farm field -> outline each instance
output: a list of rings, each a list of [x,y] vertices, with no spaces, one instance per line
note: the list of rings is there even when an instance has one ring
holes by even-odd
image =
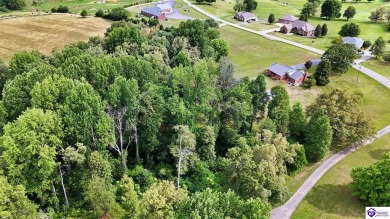
[[[324,218],[363,218],[365,204],[351,194],[352,192],[350,185],[351,181],[350,174],[352,168],[359,166],[367,166],[378,160],[381,156],[390,151],[390,134],[388,134],[378,139],[371,144],[364,147],[350,154],[330,169],[313,188],[304,199],[298,207],[292,218],[301,219]]]
[[[110,26],[111,22],[104,19],[91,17],[83,18],[67,15],[46,15],[44,16],[23,17],[1,20],[0,21],[0,59],[6,62],[8,62],[11,56],[16,52],[24,50],[30,51],[33,50],[38,50],[44,53],[50,53],[53,48],[61,48],[70,43],[74,43],[82,40],[84,41],[88,40],[90,36],[103,36],[107,28]]]
[[[388,78],[389,80],[390,78],[390,66],[389,64],[385,64],[382,62],[375,59],[372,59],[362,63],[362,65]]]

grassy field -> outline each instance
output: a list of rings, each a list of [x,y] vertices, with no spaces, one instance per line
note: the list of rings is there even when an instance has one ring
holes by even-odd
[[[0,22],[0,59],[6,62],[8,62],[11,56],[16,52],[24,50],[37,50],[49,54],[53,48],[62,48],[67,44],[77,42],[83,40],[87,40],[92,36],[103,36],[107,28],[110,26],[111,22],[100,18],[82,18],[66,15],[48,15],[44,16],[24,17],[2,20]]]
[[[356,151],[346,157],[328,171],[318,182],[304,199],[298,207],[292,218],[300,219],[335,218],[364,218],[364,210],[365,204],[363,203],[357,198],[351,195],[352,191],[350,187],[351,180],[350,175],[351,169],[358,166],[367,166],[378,160],[381,156],[387,152],[390,152],[390,134],[387,135]]]
[[[362,63],[362,65],[388,78],[389,80],[390,78],[390,64],[385,64],[384,62],[376,60],[377,59],[372,59]]]

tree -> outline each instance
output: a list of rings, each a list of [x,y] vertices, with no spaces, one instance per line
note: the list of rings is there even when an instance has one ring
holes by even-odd
[[[211,40],[211,47],[213,48],[217,55],[216,59],[217,61],[220,60],[221,57],[226,56],[228,55],[229,51],[229,46],[227,42],[223,39],[222,38],[219,38]]]
[[[348,24],[344,24],[341,28],[341,29],[338,34],[343,37],[348,37],[346,36],[352,37],[356,37],[360,35],[360,29],[359,25],[358,25],[354,23],[350,23]]]
[[[352,169],[351,175],[352,181],[351,185],[353,190],[353,194],[361,199],[370,206],[390,206],[389,194],[390,196],[388,187],[390,184],[390,153],[386,153],[380,160],[369,166],[365,167],[359,167]]]
[[[318,24],[315,29],[314,34],[316,37],[321,37],[322,35],[322,31],[321,26],[322,25]]]
[[[326,24],[324,23],[322,26],[321,30],[321,34],[322,36],[326,36],[328,32],[328,29]]]
[[[100,9],[96,11],[95,16],[98,17],[103,17],[104,15],[104,13],[102,9]]]
[[[308,22],[308,16],[305,14],[301,14],[299,18],[299,20],[303,21]]]
[[[343,73],[347,72],[353,62],[355,58],[355,47],[351,44],[336,44],[332,46],[322,55],[322,59],[327,59],[331,62],[332,71],[336,73]]]
[[[301,12],[302,15],[306,15],[306,17],[313,16],[316,14],[318,6],[319,6],[319,1],[312,1],[314,2],[309,2],[305,3]]]
[[[313,63],[311,60],[307,60],[309,61],[306,61],[304,65],[307,70],[308,70],[312,67]]]
[[[23,9],[26,5],[26,1],[24,0],[2,0],[2,3],[1,1],[0,5],[3,5],[10,10],[19,10]]]
[[[246,11],[248,12],[252,12],[250,11],[256,10],[258,4],[256,0],[243,0],[244,5],[246,5]]]
[[[20,51],[22,52],[15,53],[11,58],[9,65],[11,72],[10,79],[14,78],[17,75],[19,75],[30,70],[31,70],[32,66],[33,66],[41,62],[43,56],[40,52],[36,51],[29,52],[25,51]]]
[[[242,199],[232,191],[223,192],[215,191],[209,188],[201,192],[197,192],[190,197],[187,197],[178,204],[178,213],[177,218],[181,219],[190,218],[250,218],[265,219],[270,217],[271,206],[266,202],[264,202],[257,198],[255,199],[244,200]]]
[[[313,104],[308,107],[306,111],[310,115],[319,107],[323,108],[330,121],[333,132],[333,142],[342,146],[352,143],[358,143],[372,137],[374,133],[373,125],[371,120],[367,118],[366,114],[359,109],[358,104],[362,101],[362,97],[357,94],[353,94],[344,89],[333,89],[328,93],[322,94],[318,96]]]
[[[124,44],[124,43],[131,44],[133,43],[139,45],[144,41],[144,37],[141,34],[139,29],[135,27],[117,27],[119,28],[114,28],[105,38],[104,44],[106,49],[110,52],[114,52],[117,46],[120,46]]]
[[[311,116],[306,128],[305,133],[305,144],[304,144],[306,156],[308,161],[312,163],[316,162],[324,158],[329,151],[329,147],[332,141],[332,128],[329,119],[326,115],[323,109],[320,107],[318,107]]]
[[[325,0],[322,5],[321,8],[321,13],[320,17],[325,17],[329,20],[331,19],[340,17],[340,12],[342,5],[342,4],[340,1],[336,0]]]
[[[268,101],[268,94],[267,94],[265,78],[263,74],[259,74],[256,78],[256,79],[251,81],[249,87],[250,92],[252,95],[253,113],[253,115],[252,124],[256,118],[259,117],[263,117],[264,115],[265,108]]]
[[[188,126],[179,125],[174,127],[175,132],[176,131],[177,135],[174,140],[170,146],[170,151],[173,156],[177,159],[177,189],[181,188],[180,187],[180,175],[185,173],[190,165],[192,165],[198,158],[196,151],[196,144],[195,135],[189,131]]]
[[[20,185],[14,186],[10,184],[5,176],[0,175],[0,201],[1,205],[0,212],[0,218],[37,218],[37,206],[33,203],[26,197],[25,190],[24,186]]]
[[[182,189],[176,189],[173,183],[168,181],[163,181],[156,183],[154,183],[143,195],[141,202],[141,207],[142,205],[141,211],[140,218],[151,219],[156,219],[173,218],[175,206],[182,200],[186,197],[186,192]]]
[[[244,10],[242,9],[245,9],[247,7],[246,4],[238,3],[236,3],[233,8],[235,10],[233,11],[239,12]]]
[[[390,63],[390,53],[387,53],[383,55],[383,60],[386,62],[384,63],[388,63],[386,64]]]
[[[372,44],[372,42],[368,40],[364,40],[362,47],[365,48],[369,48]]]
[[[385,18],[387,21],[387,23],[390,23],[390,8],[386,10],[385,14]]]
[[[114,8],[106,14],[105,13],[104,18],[109,19],[114,21],[127,20],[130,15],[130,12],[125,9],[126,8],[120,7],[118,8]]]
[[[69,13],[69,7],[67,6],[60,5],[56,11],[58,13]]]
[[[135,191],[135,186],[136,186],[132,178],[131,178],[126,175],[124,175],[121,180],[118,184],[116,193],[118,202],[122,207],[125,211],[125,217],[131,218],[132,217],[137,217],[139,213],[140,209],[139,202],[140,202],[139,197],[136,190]]]
[[[270,14],[268,18],[268,23],[271,24],[275,22],[275,18],[274,14]]]
[[[80,16],[83,16],[81,17],[86,18],[88,16],[88,12],[86,10],[82,10],[80,14]]]
[[[356,11],[355,7],[351,6],[349,6],[344,12],[343,17],[344,17],[348,20],[354,17],[356,13]]]
[[[282,133],[284,136],[288,135],[289,129],[288,131],[289,117],[290,108],[289,101],[289,96],[286,90],[283,86],[278,85],[278,86],[273,87],[271,90],[271,96],[272,98],[269,103],[268,108],[268,114],[269,118],[273,120],[275,122],[276,126],[276,130],[278,133]]]
[[[386,11],[385,7],[380,7],[370,12],[369,20],[370,19],[371,21],[378,22],[376,21],[381,20],[383,19],[383,15],[387,12]]]
[[[12,184],[23,185],[26,189],[27,193],[36,195],[41,198],[44,196],[45,192],[51,191],[52,183],[56,180],[52,177],[57,168],[56,159],[56,151],[60,148],[62,143],[61,139],[63,135],[62,128],[62,124],[58,116],[51,111],[44,111],[40,109],[27,109],[15,122],[7,124],[4,128],[4,134],[1,138],[2,145],[0,150],[2,151],[1,157],[5,165],[5,173]]]
[[[315,72],[314,76],[317,85],[323,86],[327,85],[330,81],[329,82],[329,78],[331,71],[331,64],[329,60],[327,59],[323,59],[319,64]]]
[[[379,37],[374,43],[371,49],[372,49],[372,54],[376,56],[377,57],[379,57],[384,54],[386,46],[386,44],[385,40],[381,37]]]
[[[292,109],[289,114],[289,125],[290,137],[296,141],[301,142],[303,142],[304,133],[306,125],[306,118],[304,110],[301,104],[297,103],[293,105]]]
[[[215,132],[214,127],[210,126],[206,126],[202,128],[201,136],[199,139],[199,144],[198,153],[201,159],[201,160],[208,161],[212,161],[216,159],[215,142],[216,144],[216,136]]]

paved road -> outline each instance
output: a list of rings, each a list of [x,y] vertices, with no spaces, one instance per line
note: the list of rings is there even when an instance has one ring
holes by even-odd
[[[357,149],[354,145],[347,148],[334,155],[329,158],[316,169],[312,174],[289,200],[283,205],[279,207],[272,210],[271,215],[271,219],[286,219],[290,217],[297,207],[302,200],[311,189],[322,176],[326,172],[339,161],[349,154]],[[379,138],[388,133],[390,133],[390,125],[381,130],[371,139],[366,141],[362,146],[366,145],[372,142],[376,139]]]

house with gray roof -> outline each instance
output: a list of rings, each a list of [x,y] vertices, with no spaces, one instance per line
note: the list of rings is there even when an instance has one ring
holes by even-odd
[[[145,16],[160,20],[166,20],[166,18],[165,13],[162,13],[161,9],[158,7],[152,7],[148,8],[145,8],[141,9],[141,14]]]
[[[280,64],[276,62],[275,62],[267,69],[265,73],[269,76],[277,80],[282,80],[287,82],[293,85],[299,85],[303,83],[306,79],[307,77],[307,73],[303,70],[299,69],[295,69],[294,67],[289,66]]]
[[[174,12],[173,11],[172,5],[169,3],[157,3],[155,6],[159,8],[160,8],[161,12],[161,13],[165,14],[170,13]]]
[[[346,44],[351,44],[355,46],[356,50],[360,49],[363,45],[364,41],[360,38],[356,37],[346,37],[342,38],[343,43]]]
[[[298,20],[300,19],[292,15],[286,15],[278,19],[278,23],[286,24],[290,24],[297,20]]]
[[[245,22],[257,21],[258,20],[256,15],[253,14],[249,12],[243,11],[242,12],[238,12],[234,17],[235,19]]]
[[[287,24],[286,24],[280,28],[280,32],[285,33],[295,33],[304,36],[313,36],[314,34],[315,29],[312,25],[307,22],[299,20],[296,20],[291,23]]]

